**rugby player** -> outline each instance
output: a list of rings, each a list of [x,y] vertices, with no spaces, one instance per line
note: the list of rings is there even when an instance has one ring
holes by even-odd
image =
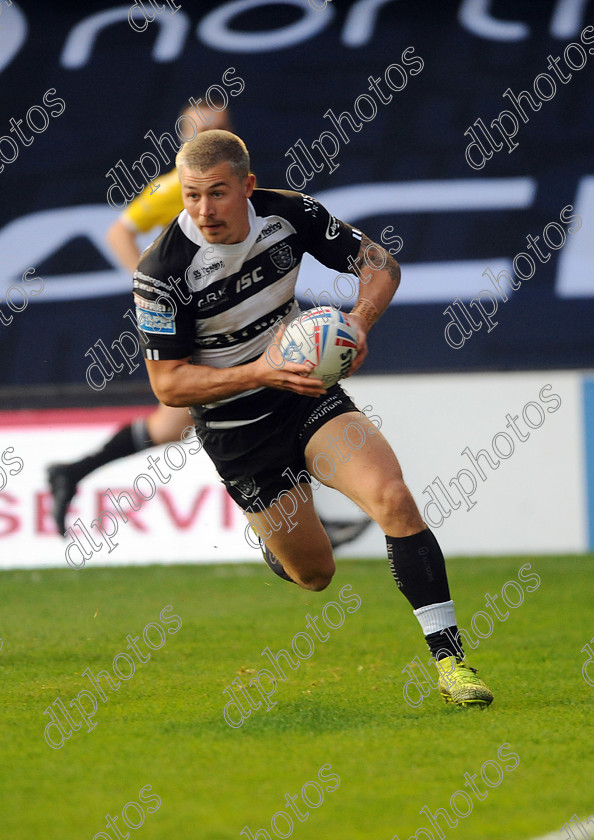
[[[317,200],[292,191],[256,189],[245,143],[235,135],[225,130],[210,130],[185,143],[176,158],[185,209],[145,251],[134,274],[137,321],[151,385],[158,399],[168,406],[189,406],[200,438],[228,490],[264,542],[264,557],[274,572],[304,588],[317,591],[327,588],[336,570],[331,546],[313,506],[310,476],[343,493],[378,523],[386,536],[388,559],[398,587],[411,603],[437,667],[440,691],[447,703],[487,705],[493,700],[490,690],[464,659],[442,553],[432,532],[426,526],[403,479],[398,460],[382,433],[361,413],[340,385],[325,390],[322,381],[306,376],[308,366],[284,361],[270,342],[268,327],[288,324],[299,312],[294,290],[302,256],[306,251],[332,270],[358,274],[370,240],[359,230],[331,216]],[[360,279],[358,299],[349,317],[358,331],[358,353],[350,372],[359,369],[367,353],[366,335],[387,307],[401,281],[399,264],[376,244],[384,263]],[[290,494],[296,510],[292,527],[281,527],[275,516],[282,494]],[[331,458],[335,442],[349,439],[356,427],[364,444],[349,451],[349,458]],[[324,455],[334,461],[332,474],[316,467]]]
[[[76,493],[78,483],[90,473],[111,462],[132,455],[145,449],[180,440],[182,434],[191,422],[187,409],[167,406],[160,403],[146,418],[139,418],[117,430],[98,450],[72,462],[49,465],[47,470],[48,482],[52,496],[52,515],[59,533],[64,536],[66,532],[66,517],[69,505]],[[139,235],[165,226],[184,209],[179,178],[175,168],[158,179],[159,188],[151,194],[150,184],[132,201],[106,232],[107,241],[120,264],[132,274],[138,265],[140,251],[137,240]],[[330,520],[324,519],[324,526],[334,548],[357,538],[372,522],[366,515],[353,521]],[[203,103],[200,107],[205,122],[199,120],[193,107],[184,107],[180,113],[192,121],[198,131],[232,128],[229,109],[213,110]],[[202,103],[204,98],[198,96],[197,101]]]

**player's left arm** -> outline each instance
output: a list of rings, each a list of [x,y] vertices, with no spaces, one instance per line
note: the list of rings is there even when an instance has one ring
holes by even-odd
[[[367,334],[389,305],[400,283],[401,271],[398,262],[383,248],[375,243],[363,233],[358,256],[351,263],[350,271],[359,277],[359,294],[356,302],[348,317],[357,329],[358,337],[358,353],[350,368],[349,376],[356,372],[362,365],[368,352],[367,343]]]
[[[359,278],[359,292],[358,297],[349,316],[358,333],[358,346],[357,355],[350,368],[349,376],[360,368],[368,353],[366,335],[388,306],[400,282],[400,266],[384,248],[376,244],[360,230],[331,215],[327,209],[315,199],[308,195],[286,191],[275,191],[286,197],[284,209],[293,217],[296,228],[305,231],[305,250],[327,267],[342,272],[350,272]],[[352,255],[357,247],[357,256]]]

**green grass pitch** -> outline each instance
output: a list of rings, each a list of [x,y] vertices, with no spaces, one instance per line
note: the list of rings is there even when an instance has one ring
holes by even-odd
[[[0,836],[5,840],[80,840],[119,836],[106,827],[106,814],[117,816],[120,832],[146,840],[238,840],[265,828],[271,838],[283,836],[303,840],[407,840],[430,821],[420,809],[443,809],[454,819],[450,797],[458,790],[468,793],[452,800],[459,811],[472,810],[453,827],[439,819],[447,840],[528,840],[560,829],[576,812],[582,819],[594,813],[592,733],[593,688],[582,678],[583,648],[592,637],[593,556],[579,557],[451,559],[448,570],[460,626],[467,627],[476,611],[485,609],[485,593],[496,595],[527,561],[542,581],[476,649],[466,653],[495,693],[494,705],[485,710],[446,707],[435,690],[415,709],[403,701],[404,669],[415,655],[427,661],[426,646],[410,607],[396,589],[386,562],[340,561],[332,586],[322,594],[303,591],[274,577],[264,565],[176,566],[3,572],[1,617]],[[306,614],[319,615],[323,633],[322,610],[348,583],[362,602],[323,643],[316,639],[314,653],[278,684],[271,711],[259,708],[235,730],[224,721],[225,689],[238,675],[245,685],[268,662],[259,652],[290,647],[295,634],[306,630]],[[92,685],[82,671],[112,670],[112,659],[121,651],[132,655],[136,673],[115,692],[105,686],[107,702],[99,702],[92,732],[83,725],[60,749],[52,750],[44,740],[45,710],[59,696],[65,704]],[[147,656],[142,630],[169,604],[184,623],[143,665],[127,646],[126,635],[139,636],[138,648]],[[120,813],[148,785],[161,803],[149,814],[139,829],[127,829]],[[323,803],[307,809],[300,792],[307,781],[317,782],[321,766],[325,779],[337,774],[341,785],[305,786],[314,806],[318,790],[325,788]],[[303,819],[276,817],[274,834],[270,821],[280,812],[291,813],[284,796],[294,795]],[[481,767],[497,783],[497,761],[503,769],[500,782],[489,788],[481,779]],[[481,798],[464,785],[465,774],[474,775]],[[505,755],[516,754],[520,762],[497,758],[503,744]],[[133,806],[126,814],[135,825],[141,818]],[[337,610],[326,613],[336,623]],[[149,637],[158,645],[155,627]]]

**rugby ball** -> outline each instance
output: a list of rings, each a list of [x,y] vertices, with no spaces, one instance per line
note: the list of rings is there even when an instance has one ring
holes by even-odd
[[[280,350],[287,361],[308,365],[310,369],[307,375],[322,380],[327,389],[348,374],[351,365],[357,354],[357,332],[346,315],[330,306],[322,306],[305,311],[295,318],[287,327],[281,339]]]

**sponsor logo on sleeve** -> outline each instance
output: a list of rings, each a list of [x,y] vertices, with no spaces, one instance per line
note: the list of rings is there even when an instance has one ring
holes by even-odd
[[[313,218],[317,217],[319,207],[319,203],[311,197],[305,194],[301,194],[303,199],[304,207],[305,212],[311,213]]]
[[[338,220],[334,216],[330,216],[327,227],[325,235],[328,240],[334,239],[339,236],[340,230],[340,226]]]
[[[150,284],[151,290],[155,287],[168,291],[172,291],[172,285],[168,282],[164,282],[158,279],[145,274],[137,269],[134,273],[133,277],[135,282],[140,280],[144,280],[146,282]]]
[[[155,291],[153,287],[146,284],[136,279],[133,282],[133,289],[140,290],[149,292],[154,293]]]
[[[176,334],[176,327],[173,312],[153,312],[141,307],[136,306],[136,311],[138,327],[146,333],[171,335]]]
[[[134,300],[137,307],[154,312],[171,312],[171,307],[156,301],[148,300],[138,294],[134,294]]]

